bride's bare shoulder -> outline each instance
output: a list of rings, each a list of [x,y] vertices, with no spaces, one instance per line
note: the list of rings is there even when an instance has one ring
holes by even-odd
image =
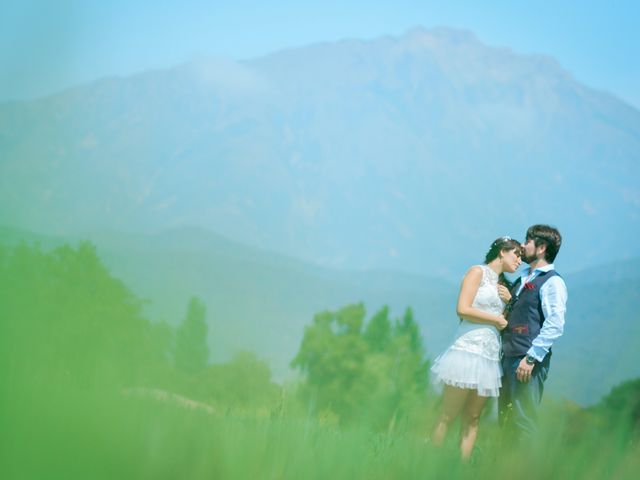
[[[467,271],[465,275],[473,274],[474,275],[482,275],[483,271],[483,266],[481,265],[472,265]]]
[[[465,274],[463,280],[476,280],[478,281],[482,279],[483,275],[483,267],[480,265],[474,265],[469,268]]]

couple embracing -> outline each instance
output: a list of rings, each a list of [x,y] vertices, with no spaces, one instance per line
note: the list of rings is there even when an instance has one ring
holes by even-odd
[[[461,414],[461,433],[460,446],[462,459],[470,459],[477,436],[479,419],[488,397],[499,397],[499,412],[501,424],[519,435],[534,433],[537,414],[549,368],[552,343],[563,334],[567,295],[566,285],[555,269],[553,263],[562,243],[561,235],[556,228],[546,225],[534,225],[527,230],[525,242],[521,243],[509,237],[502,237],[493,242],[486,255],[484,264],[470,268],[463,280],[457,303],[457,314],[461,318],[455,341],[434,363],[432,371],[437,382],[444,384],[442,412],[432,435],[433,444],[441,444],[453,420]],[[514,284],[510,286],[505,277],[504,273],[515,273],[522,261],[528,264]]]

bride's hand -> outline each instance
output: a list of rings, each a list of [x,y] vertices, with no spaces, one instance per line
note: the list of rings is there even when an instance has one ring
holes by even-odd
[[[503,285],[498,285],[497,287],[499,296],[504,303],[509,303],[512,297],[508,289]]]
[[[504,316],[500,315],[497,320],[495,325],[497,329],[501,331],[507,327],[508,323]]]

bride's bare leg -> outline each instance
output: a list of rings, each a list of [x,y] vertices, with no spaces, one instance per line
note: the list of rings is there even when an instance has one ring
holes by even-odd
[[[469,460],[471,456],[477,436],[479,421],[482,411],[486,403],[487,397],[478,396],[477,391],[473,390],[470,393],[464,408],[462,416],[460,449],[463,460]]]
[[[442,411],[437,424],[433,432],[431,437],[433,444],[440,445],[444,442],[450,423],[459,415],[463,408],[469,394],[475,392],[471,390],[459,388],[447,385],[445,385],[443,396]]]

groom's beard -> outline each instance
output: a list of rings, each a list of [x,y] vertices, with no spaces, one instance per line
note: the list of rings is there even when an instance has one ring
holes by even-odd
[[[534,261],[535,261],[537,257],[535,255],[531,256],[524,256],[524,254],[521,258],[524,263],[530,264]]]

